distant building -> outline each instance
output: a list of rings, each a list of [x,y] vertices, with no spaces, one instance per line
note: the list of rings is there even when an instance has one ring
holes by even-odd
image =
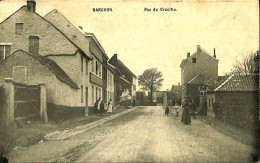
[[[173,99],[173,104],[174,106],[177,102],[178,105],[181,105],[181,99],[182,95],[180,94],[182,94],[181,90],[181,86],[179,82],[178,85],[172,85],[171,91],[173,96],[174,96]]]
[[[216,118],[230,125],[242,128],[246,130],[254,130],[258,126],[259,104],[259,90],[258,86],[259,82],[259,75],[232,75],[220,85],[213,91],[208,93],[207,98],[207,105],[209,108],[209,113],[215,115]]]
[[[108,70],[107,68],[107,96],[108,102],[111,98],[112,99],[112,103],[114,106],[115,102],[113,101],[115,101],[114,97],[115,85],[115,77],[114,77],[116,73],[116,71],[115,67],[111,65],[108,62],[107,66]]]
[[[118,59],[117,54],[115,54],[109,59],[108,63],[115,67],[118,71],[115,75],[116,80],[115,101],[118,102],[122,102],[122,104],[124,103],[124,105],[131,105],[135,103],[136,97],[136,76]],[[121,101],[125,101],[123,102]]]
[[[215,48],[213,56],[199,46],[201,45],[197,45],[197,50],[194,54],[190,55],[190,53],[187,53],[187,58],[183,60],[182,61],[180,65],[181,69],[181,78],[182,94],[182,98],[186,96],[186,97],[190,97],[193,95],[188,91],[187,87],[187,84],[191,84],[191,80],[194,80],[197,76],[201,75],[212,79],[216,81],[218,80],[218,59],[216,59],[216,57]]]

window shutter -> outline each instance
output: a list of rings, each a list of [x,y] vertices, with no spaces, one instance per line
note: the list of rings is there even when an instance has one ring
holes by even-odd
[[[39,54],[39,37],[35,36],[30,36],[29,39],[29,52],[33,54]]]

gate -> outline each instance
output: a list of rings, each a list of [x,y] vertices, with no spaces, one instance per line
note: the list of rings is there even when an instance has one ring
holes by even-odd
[[[27,85],[20,83],[14,83],[14,118],[20,117],[35,118],[39,119],[40,117],[40,89],[39,85]]]
[[[10,125],[13,121],[19,117],[22,117],[22,119],[36,118],[38,119],[40,118],[44,123],[48,123],[47,109],[47,105],[46,88],[43,82],[37,85],[29,85],[22,83],[18,83],[9,78],[5,78],[4,90],[4,94],[5,98],[3,102],[3,106],[2,110],[3,114],[3,120],[5,125]]]

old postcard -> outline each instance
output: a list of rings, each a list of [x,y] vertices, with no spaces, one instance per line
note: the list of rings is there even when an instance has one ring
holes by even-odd
[[[104,1],[96,0],[0,0],[0,162],[148,162],[255,162],[259,161],[259,43],[259,2],[255,0],[148,0],[141,1],[113,0]]]

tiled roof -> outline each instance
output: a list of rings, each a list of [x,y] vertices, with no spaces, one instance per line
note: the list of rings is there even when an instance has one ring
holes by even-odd
[[[38,61],[43,65],[47,67],[58,79],[71,86],[72,88],[77,89],[79,88],[75,82],[65,73],[63,69],[58,66],[54,61],[46,57],[39,55],[37,55],[31,54],[23,50],[19,50],[15,52],[11,55],[13,55],[18,52],[20,51],[32,57]]]
[[[44,19],[48,21],[61,31],[65,36],[69,38],[69,40],[73,42],[75,44],[86,54],[88,58],[90,58],[89,54],[89,50],[87,45],[89,44],[88,40],[87,40],[82,32],[71,23],[60,13],[55,9],[53,10],[44,16]]]
[[[233,74],[224,82],[218,87],[213,91],[258,91],[258,82],[259,76],[257,75],[235,75]]]
[[[218,83],[219,82],[211,78],[201,74],[200,74],[196,76],[195,77],[187,83],[192,84],[200,84],[213,85],[217,85]]]

